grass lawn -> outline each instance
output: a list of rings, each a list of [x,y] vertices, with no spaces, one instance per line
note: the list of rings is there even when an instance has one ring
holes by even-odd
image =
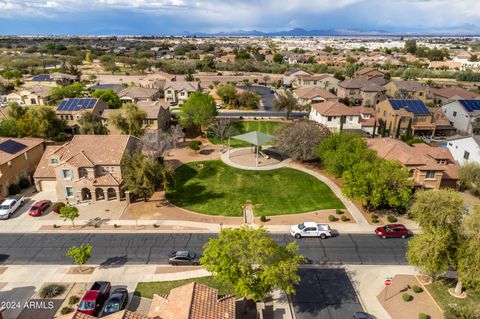
[[[456,284],[456,280],[438,280],[431,284],[426,286],[426,287],[433,297],[443,310],[447,309],[449,304],[456,304],[460,306],[473,306],[480,310],[480,295],[473,291],[467,291],[467,298],[463,299],[454,297],[449,294],[448,288],[454,288]]]
[[[201,283],[210,287],[218,290],[219,296],[235,295],[233,288],[227,284],[218,282],[210,276],[204,277],[181,280],[160,282],[139,282],[134,293],[134,294],[138,296],[153,299],[153,294],[164,295],[168,295],[171,289],[193,282]]]
[[[220,161],[206,161],[189,163],[178,168],[176,172],[176,180],[173,188],[167,195],[168,199],[177,206],[208,215],[242,216],[242,207],[249,199],[256,207],[254,211],[256,216],[266,215],[267,216],[308,212],[317,210],[328,209],[344,208],[343,204],[334,194],[327,185],[310,175],[290,168],[283,168],[267,171],[254,171],[237,169],[227,165]],[[203,168],[198,167],[202,164]]]
[[[287,123],[282,122],[260,121],[241,121],[232,123],[234,130],[234,135],[238,135],[250,132],[251,131],[258,131],[270,135],[274,135],[278,128],[286,124]],[[247,147],[251,144],[239,140],[231,139],[230,144],[231,147]],[[220,139],[214,136],[212,132],[208,132],[209,141],[214,144],[221,144]],[[225,141],[225,145],[227,145],[228,141]]]

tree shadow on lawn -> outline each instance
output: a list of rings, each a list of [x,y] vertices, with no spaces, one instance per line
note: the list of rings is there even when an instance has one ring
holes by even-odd
[[[211,191],[207,191],[206,187],[197,183],[193,183],[193,184],[177,187],[175,191],[167,195],[168,200],[174,204],[178,206],[187,206],[205,203],[207,199],[209,200],[214,199],[223,198],[224,194],[220,193],[216,193]]]

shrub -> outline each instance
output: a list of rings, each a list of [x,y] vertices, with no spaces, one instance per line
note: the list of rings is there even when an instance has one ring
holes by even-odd
[[[21,188],[16,184],[12,184],[8,187],[9,195],[15,195],[21,192]]]
[[[423,288],[417,285],[414,285],[412,288],[412,289],[415,293],[419,293],[423,292]]]
[[[413,298],[410,294],[406,293],[405,292],[402,296],[402,299],[406,302],[408,302],[412,300]]]
[[[379,218],[373,215],[371,217],[371,222],[374,223],[378,223],[379,220],[377,219]]]
[[[58,202],[53,205],[52,210],[53,211],[56,213],[60,213],[60,209],[66,205],[62,202]]]
[[[115,223],[114,226],[114,228],[119,228],[121,226]]]
[[[446,319],[474,319],[478,318],[475,307],[474,307],[470,305],[463,306],[455,305],[449,305],[444,315]]]
[[[155,228],[159,228],[160,226],[161,225],[154,223],[156,224],[153,224],[154,229]]]
[[[420,313],[418,318],[421,319],[430,319],[430,316],[424,313]]]
[[[61,312],[62,315],[65,315],[73,312],[73,309],[71,307],[65,306],[67,307],[63,307],[60,312]]]
[[[343,222],[349,221],[349,218],[347,216],[343,215],[342,214],[341,219]]]
[[[387,218],[387,219],[389,223],[393,223],[397,222],[397,218],[395,216],[391,215],[390,214]]]
[[[266,222],[267,220],[266,216],[264,215],[263,214],[260,218],[261,223],[262,222]]]
[[[58,296],[62,294],[65,290],[65,286],[57,284],[50,284],[48,285],[43,287],[40,292],[40,297],[45,299],[46,298],[53,298]]]
[[[68,303],[69,305],[73,305],[77,304],[80,300],[81,299],[77,296],[70,296],[69,299]]]
[[[339,215],[343,214],[343,211],[339,209],[336,209],[336,214]]]
[[[20,178],[19,184],[18,184],[21,189],[25,189],[29,187],[30,185],[30,183],[28,179],[26,178],[22,178],[21,180]]]
[[[376,214],[372,214],[371,216],[372,220],[374,218],[378,219],[378,215]]]
[[[201,141],[195,140],[188,142],[188,147],[196,152],[199,150],[200,150]]]
[[[338,219],[333,215],[329,215],[328,218],[328,219],[330,222],[334,222]]]

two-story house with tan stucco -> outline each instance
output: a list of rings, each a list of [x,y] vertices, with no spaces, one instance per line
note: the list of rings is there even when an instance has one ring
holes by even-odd
[[[173,81],[165,84],[164,95],[165,101],[175,105],[175,104],[179,105],[183,104],[192,93],[200,91],[200,86],[198,82],[178,81]]]
[[[89,111],[96,115],[100,116],[105,109],[108,109],[108,105],[103,101],[99,99],[93,98],[72,98],[63,100],[56,109],[55,114],[61,119],[65,121],[67,126],[73,134],[78,134],[80,126],[78,122],[84,111]]]
[[[338,85],[337,96],[341,99],[348,99],[349,103],[356,105],[369,106],[373,106],[383,101],[386,97],[386,89],[382,86],[371,81],[360,78],[353,78],[340,82]]]
[[[75,135],[71,141],[63,145],[47,147],[34,174],[36,188],[40,191],[50,191],[56,194],[59,200],[71,203],[76,203],[84,201],[117,200],[125,199],[125,189],[123,183],[121,167],[121,160],[125,153],[137,151],[141,149],[141,141],[134,137],[126,135]]]

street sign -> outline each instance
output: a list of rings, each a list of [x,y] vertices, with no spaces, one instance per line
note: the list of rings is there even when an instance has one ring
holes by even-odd
[[[387,287],[391,285],[392,284],[392,280],[390,279],[386,279],[384,283],[385,283],[385,287],[386,285]]]

